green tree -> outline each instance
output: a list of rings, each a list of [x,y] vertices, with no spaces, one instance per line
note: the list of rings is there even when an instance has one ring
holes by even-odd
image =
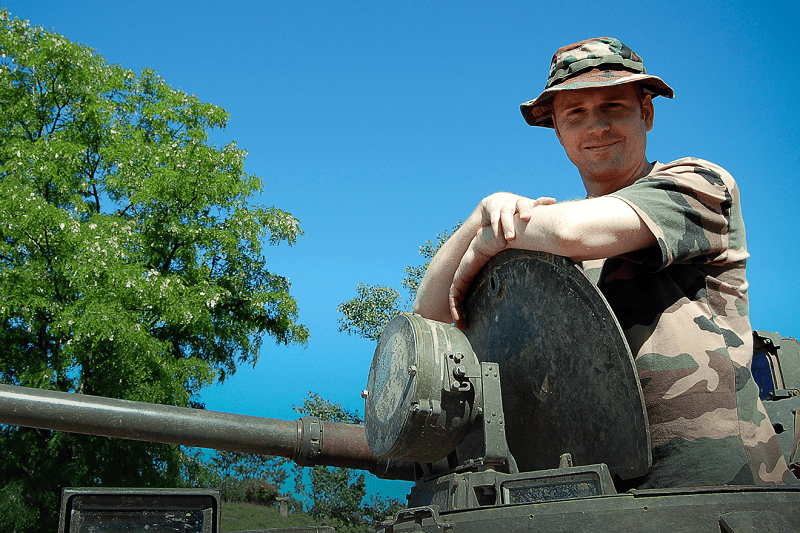
[[[297,308],[286,279],[267,270],[262,245],[294,242],[301,233],[297,220],[278,208],[250,205],[249,198],[262,187],[260,178],[243,172],[245,152],[232,143],[219,149],[208,141],[209,131],[226,127],[226,111],[168,86],[153,70],[138,74],[105,61],[94,50],[10,16],[5,9],[0,10],[0,376],[3,383],[183,406],[192,405],[199,389],[234,372],[238,364],[256,363],[264,334],[281,343],[305,343],[309,332],[297,322]],[[64,485],[175,486],[180,480],[181,451],[176,447],[4,426],[0,428],[0,528],[4,531],[54,531],[60,490]]]
[[[399,501],[389,498],[372,497],[368,502],[364,502],[366,491],[365,475],[346,468],[314,466],[309,471],[310,487],[306,487],[302,468],[295,468],[295,491],[299,497],[310,502],[308,509],[310,515],[321,521],[332,521],[338,531],[358,533],[372,531],[375,524],[396,512],[401,506]],[[294,410],[301,415],[315,416],[323,420],[357,424],[363,423],[358,413],[347,410],[338,403],[331,402],[310,391],[302,406],[293,406]]]
[[[189,487],[212,488],[219,489],[224,501],[266,504],[272,503],[279,495],[279,489],[289,475],[286,465],[288,460],[284,458],[228,451],[215,451],[208,459],[201,450],[193,449],[185,452],[182,474],[183,482]]]
[[[425,261],[420,265],[406,267],[401,286],[406,295],[404,302],[399,290],[386,286],[358,284],[356,297],[340,304],[337,309],[343,316],[339,318],[339,331],[373,341],[377,341],[389,321],[402,310],[411,310],[417,291],[431,260],[444,243],[460,226],[460,222],[449,231],[445,230],[436,236],[435,241],[428,240],[418,250]],[[365,524],[375,524],[393,515],[402,505],[397,500],[372,497],[368,503],[363,502],[365,491],[363,474],[357,475],[344,469],[314,468],[311,473],[311,489],[308,495],[312,502],[310,514],[319,517],[323,516],[334,517],[349,530],[358,531]],[[357,413],[349,413],[338,404],[333,404],[310,392],[303,406],[294,410],[301,413],[314,415],[330,420],[362,423]],[[303,495],[307,493],[302,477],[296,476],[296,492]]]
[[[401,285],[406,294],[405,302],[401,304],[402,298],[399,290],[389,287],[376,285],[358,284],[356,297],[338,305],[337,309],[343,316],[338,319],[340,332],[345,332],[350,335],[356,335],[368,340],[377,341],[388,322],[401,311],[410,311],[418,289],[426,270],[435,254],[444,243],[460,226],[460,222],[451,230],[437,234],[435,242],[429,240],[421,246],[419,252],[425,260],[422,265],[405,267],[405,276],[401,281]]]

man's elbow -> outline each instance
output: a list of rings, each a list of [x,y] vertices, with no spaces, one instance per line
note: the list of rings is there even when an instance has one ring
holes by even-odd
[[[421,286],[415,298],[412,310],[416,314],[428,319],[446,323],[453,322],[448,303],[446,296],[442,302],[442,298],[433,298],[427,297]]]
[[[413,313],[421,315],[425,316],[423,314],[424,310],[425,311],[423,303],[420,298],[418,294],[414,301],[412,309]]]

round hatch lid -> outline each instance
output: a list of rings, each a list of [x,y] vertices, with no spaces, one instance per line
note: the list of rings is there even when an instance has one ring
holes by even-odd
[[[372,451],[379,457],[422,462],[435,462],[447,456],[461,441],[474,414],[471,409],[472,394],[443,394],[444,382],[447,378],[447,359],[455,357],[477,365],[477,359],[463,333],[455,327],[408,313],[402,313],[390,321],[382,334],[372,360],[365,395],[365,426],[367,441]]]
[[[557,468],[561,454],[570,452],[576,465],[606,463],[612,473],[626,479],[646,474],[651,464],[649,429],[641,390],[631,353],[618,322],[602,294],[575,263],[563,257],[539,252],[507,250],[491,259],[473,282],[464,305],[467,327],[464,332],[479,360],[499,363],[508,445],[521,471]]]

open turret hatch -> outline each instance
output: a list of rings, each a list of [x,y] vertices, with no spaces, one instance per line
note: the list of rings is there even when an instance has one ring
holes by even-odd
[[[365,395],[365,423],[369,445],[378,456],[416,461],[421,465],[421,477],[432,479],[438,474],[491,469],[516,474],[564,467],[563,456],[570,454],[573,465],[606,464],[610,473],[625,479],[645,474],[651,465],[649,430],[641,390],[630,351],[618,323],[602,294],[571,260],[549,254],[511,250],[494,257],[475,278],[465,303],[467,327],[463,333],[453,326],[403,313],[388,325],[375,352]],[[490,374],[499,370],[499,383],[492,383]],[[504,439],[501,451],[496,444]]]
[[[508,444],[521,472],[557,468],[561,454],[571,453],[575,465],[605,463],[611,472],[625,479],[642,475],[651,467],[649,429],[640,385],[631,353],[618,322],[604,297],[578,266],[566,258],[543,253],[510,250],[493,257],[473,283],[465,305],[468,326],[464,332],[479,360],[499,363]]]

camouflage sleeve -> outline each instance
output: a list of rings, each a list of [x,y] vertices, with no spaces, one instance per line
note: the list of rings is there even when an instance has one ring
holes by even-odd
[[[665,165],[657,163],[649,175],[611,195],[629,203],[656,237],[660,250],[647,250],[629,254],[626,258],[655,271],[674,263],[704,263],[727,264],[745,259],[748,255],[746,251],[744,226],[741,215],[738,190],[732,176],[719,166],[695,158],[686,158]]]

